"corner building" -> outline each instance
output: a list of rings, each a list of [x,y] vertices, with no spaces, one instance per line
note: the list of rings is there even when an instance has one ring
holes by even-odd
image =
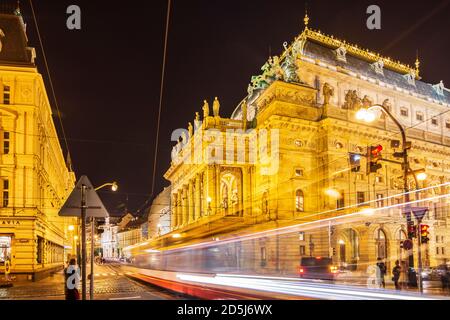
[[[59,217],[58,212],[74,185],[75,175],[66,164],[52,117],[51,108],[42,77],[35,64],[35,49],[28,46],[24,23],[18,7],[14,14],[0,13],[0,190],[0,274],[4,272],[6,261],[11,264],[11,275],[17,279],[37,280],[63,267],[68,255],[76,255],[76,247],[77,219]]]
[[[172,162],[164,177],[171,182],[171,233],[152,242],[150,246],[164,250],[202,241],[218,241],[214,258],[220,271],[227,267],[243,272],[295,274],[301,256],[330,256],[337,265],[356,272],[365,272],[369,264],[374,264],[378,257],[385,259],[390,271],[398,258],[405,267],[412,252],[417,267],[417,246],[415,242],[414,252],[403,249],[402,244],[407,237],[406,222],[400,206],[403,201],[403,187],[402,168],[393,154],[402,148],[392,140],[400,140],[399,130],[388,116],[381,114],[370,124],[356,119],[358,109],[376,104],[385,105],[405,129],[410,143],[409,160],[411,169],[427,172],[427,180],[416,182],[411,176],[408,182],[410,190],[423,189],[411,195],[411,200],[423,199],[420,205],[430,208],[423,221],[430,226],[430,242],[421,246],[423,266],[436,266],[447,261],[450,253],[447,248],[450,240],[448,201],[450,166],[450,99],[450,91],[441,83],[429,84],[420,80],[418,59],[412,67],[307,27],[309,18],[305,17],[305,29],[285,50],[280,57],[272,57],[262,68],[262,74],[252,78],[246,97],[229,118],[220,115],[218,99],[213,104],[213,110],[205,103],[201,120],[198,112],[172,152]],[[260,237],[220,246],[220,240],[299,224],[305,224],[291,233]],[[379,145],[383,146],[381,168],[374,173],[366,174],[368,146]],[[262,142],[254,143],[255,135],[269,130],[267,149],[260,149]],[[361,154],[360,170],[352,170],[349,153]],[[360,215],[355,219],[354,213],[377,208],[376,214]],[[245,157],[241,157],[238,145],[245,148]],[[252,153],[255,148],[259,150],[251,162]],[[260,161],[267,153],[270,161]],[[324,220],[339,216],[336,220]]]

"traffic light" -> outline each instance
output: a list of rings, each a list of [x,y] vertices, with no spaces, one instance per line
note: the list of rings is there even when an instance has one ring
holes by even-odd
[[[411,239],[416,237],[416,226],[413,224],[408,224],[408,239]]]
[[[427,243],[429,240],[429,225],[423,224],[421,224],[420,227],[420,231],[421,243]]]
[[[360,165],[361,155],[359,154],[353,153],[349,153],[349,160],[352,173],[353,172],[359,172],[360,170]]]
[[[380,145],[377,145],[373,146],[369,146],[368,149],[368,157],[367,155],[368,161],[368,173],[375,173],[383,166],[378,162],[381,158],[381,152],[384,148]]]

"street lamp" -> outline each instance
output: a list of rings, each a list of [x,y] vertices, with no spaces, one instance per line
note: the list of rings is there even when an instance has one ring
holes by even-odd
[[[404,201],[406,205],[404,212],[406,217],[407,226],[413,225],[411,214],[409,190],[408,183],[408,177],[410,169],[408,159],[408,151],[409,147],[406,138],[406,134],[404,129],[400,122],[395,118],[386,105],[375,104],[367,108],[362,108],[358,110],[355,116],[357,120],[362,120],[366,122],[373,122],[376,118],[375,110],[380,110],[386,114],[395,123],[399,130],[401,134],[402,144],[402,152],[397,154],[403,158],[402,168],[403,170],[403,177]],[[409,265],[412,269],[414,266],[413,249],[411,247],[411,255],[409,255]],[[412,241],[412,236],[408,235],[408,239]]]
[[[91,264],[90,285],[90,300],[93,300],[94,294],[94,255],[95,241],[98,237],[96,234],[94,237],[95,229],[95,219],[92,215],[91,220]],[[102,185],[94,189],[96,191],[108,186],[111,186],[111,190],[114,192],[118,190],[118,186],[117,182],[113,182],[105,183]]]
[[[73,225],[69,225],[68,228],[69,231],[73,231],[74,230],[74,226]]]

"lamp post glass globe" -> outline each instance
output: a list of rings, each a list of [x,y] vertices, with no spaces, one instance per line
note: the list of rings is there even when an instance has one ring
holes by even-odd
[[[111,188],[111,190],[115,192],[116,191],[118,190],[118,184],[115,182],[113,182]]]
[[[74,230],[74,226],[73,225],[69,225],[68,228],[69,231],[73,231]]]
[[[423,172],[419,173],[416,176],[417,180],[422,181],[427,179],[427,173]]]

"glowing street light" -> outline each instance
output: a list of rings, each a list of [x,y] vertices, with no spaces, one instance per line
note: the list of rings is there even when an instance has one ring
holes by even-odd
[[[325,194],[331,197],[335,198],[339,198],[341,197],[341,193],[337,190],[333,188],[330,188],[325,190]]]
[[[74,230],[74,226],[73,225],[69,225],[68,228],[69,231],[73,231]]]
[[[421,172],[416,175],[417,180],[422,181],[426,180],[427,178],[427,173],[425,172]]]

